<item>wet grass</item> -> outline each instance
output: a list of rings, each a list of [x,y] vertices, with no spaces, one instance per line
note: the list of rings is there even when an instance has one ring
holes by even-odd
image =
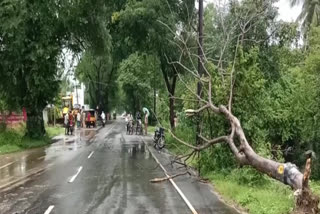
[[[312,181],[309,183],[312,190],[312,191],[320,197],[320,181]]]
[[[289,214],[294,208],[295,204],[295,200],[293,194],[294,192],[287,186],[283,185],[283,184],[265,176],[268,181],[263,184],[255,185],[245,184],[240,182],[234,178],[234,174],[225,175],[214,172],[210,172],[205,175],[214,185],[215,189],[227,202],[231,204],[235,204],[243,208],[251,214]],[[310,184],[312,191],[320,197],[320,181],[311,181]]]
[[[208,173],[205,177],[209,179],[214,185],[217,192],[229,203],[236,204],[245,209],[251,214],[288,214],[293,210],[294,206],[294,201],[293,192],[290,188],[285,186],[282,184],[275,181],[271,181],[264,185],[250,186],[245,184],[241,184],[233,179],[228,178],[228,176],[225,176],[214,173]]]
[[[214,186],[215,191],[229,204],[235,204],[245,210],[250,214],[289,214],[294,208],[295,202],[293,194],[294,192],[287,186],[255,171],[255,170],[250,167],[244,167],[240,169],[236,168],[233,170],[228,170],[221,172],[218,169],[215,171],[210,170],[202,172],[202,176],[208,179]],[[180,144],[175,142],[175,141],[170,135],[166,134],[167,146],[171,153],[176,155],[181,154],[187,154],[191,152],[191,150]],[[311,181],[310,185],[313,192],[320,196],[320,181]],[[189,158],[188,165],[198,168],[198,163],[196,159]],[[183,137],[188,138],[187,134]]]
[[[33,139],[26,137],[25,136],[25,127],[26,126],[22,125],[13,129],[8,129],[4,131],[0,132],[0,154],[4,154],[9,153],[16,152],[39,147],[45,146],[51,143],[51,138],[53,137],[64,133],[64,129],[61,127],[46,127],[47,135],[39,139]]]
[[[52,138],[59,135],[64,134],[64,128],[62,127],[57,126],[55,127],[46,127],[46,131],[49,138]]]
[[[156,129],[156,126],[148,126],[148,133],[153,135]]]

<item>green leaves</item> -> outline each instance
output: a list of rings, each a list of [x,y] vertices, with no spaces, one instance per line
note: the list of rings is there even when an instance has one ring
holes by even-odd
[[[151,97],[153,94],[154,78],[159,78],[160,73],[159,62],[156,56],[152,55],[148,55],[145,53],[141,53],[137,52],[132,54],[125,60],[120,64],[119,71],[119,81],[122,88],[127,96],[127,104],[129,109],[136,111],[140,109],[141,110],[142,106],[150,106],[152,100]]]

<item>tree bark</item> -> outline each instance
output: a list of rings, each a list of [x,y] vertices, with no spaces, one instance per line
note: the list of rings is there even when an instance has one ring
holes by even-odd
[[[281,163],[262,157],[255,153],[255,152],[250,145],[247,140],[239,120],[224,106],[220,106],[217,111],[221,113],[228,119],[230,123],[233,128],[235,137],[240,143],[239,150],[235,145],[233,141],[233,136],[228,138],[228,143],[233,153],[240,164],[245,165],[249,165],[253,167],[259,171],[266,174],[275,179],[281,181],[281,182],[290,186],[294,189],[302,189],[303,175],[294,164],[290,163]]]
[[[161,69],[165,83],[167,90],[169,94],[169,118],[171,130],[174,130],[174,103],[175,99],[174,98],[176,85],[177,79],[177,72],[173,66],[174,65],[171,65],[174,72],[174,74],[172,77],[172,83],[170,83],[169,78],[169,76],[166,71],[168,62],[164,61],[161,61]]]
[[[105,112],[109,112],[109,95],[108,88],[105,93],[105,104],[104,108]]]
[[[177,77],[177,75],[174,75],[171,86],[171,90],[168,92],[170,93],[169,96],[169,108],[170,116],[169,114],[170,120],[170,125],[172,130],[174,130],[175,126],[174,118],[175,118],[174,112],[175,104],[175,97],[174,99],[176,85]]]
[[[281,163],[262,157],[255,153],[255,152],[249,144],[239,121],[225,106],[221,106],[217,109],[213,107],[214,111],[217,111],[223,114],[229,121],[233,129],[231,134],[228,139],[228,143],[232,151],[236,157],[239,162],[244,165],[249,165],[253,167],[259,171],[266,174],[271,177],[285,184],[290,186],[298,192],[295,211],[294,213],[299,214],[319,214],[319,197],[313,194],[308,185],[308,181],[311,173],[311,157],[308,158],[305,169],[305,174],[301,173],[295,165],[291,163]],[[240,143],[239,150],[235,145],[233,141],[233,137],[236,137]]]
[[[42,110],[29,108],[28,110],[27,108],[27,124],[26,122],[27,131],[26,136],[30,137],[31,138],[40,138],[44,136],[46,132],[45,130],[43,116]]]

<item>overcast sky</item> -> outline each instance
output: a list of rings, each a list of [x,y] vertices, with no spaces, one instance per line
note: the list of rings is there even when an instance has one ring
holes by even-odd
[[[290,22],[291,21],[295,21],[301,10],[301,5],[293,7],[293,8],[290,7],[289,0],[278,0],[280,1],[275,4],[277,6],[279,11],[279,15],[278,19],[281,20]],[[223,3],[228,2],[225,0],[204,0],[205,4],[212,2],[223,4]]]

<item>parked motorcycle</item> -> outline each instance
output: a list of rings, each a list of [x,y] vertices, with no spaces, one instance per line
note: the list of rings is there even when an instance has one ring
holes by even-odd
[[[154,137],[154,148],[158,150],[159,150],[165,147],[165,141],[164,128],[159,127],[155,130]]]

